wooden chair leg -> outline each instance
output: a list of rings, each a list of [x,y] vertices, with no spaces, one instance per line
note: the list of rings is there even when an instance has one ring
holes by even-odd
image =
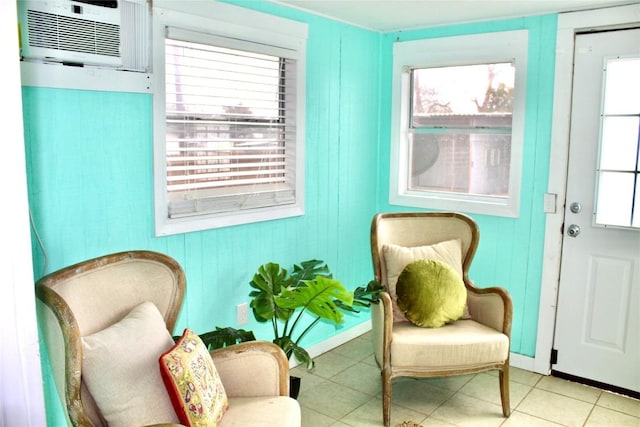
[[[383,422],[385,427],[390,427],[390,409],[392,392],[391,377],[390,372],[384,368],[382,371],[382,380],[383,402]]]
[[[508,362],[504,366],[499,372],[499,378],[501,398],[502,408],[503,414],[505,417],[509,417],[511,412],[510,405],[509,375],[509,367]]]

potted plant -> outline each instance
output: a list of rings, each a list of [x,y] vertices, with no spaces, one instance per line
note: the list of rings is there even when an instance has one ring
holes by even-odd
[[[337,325],[343,322],[344,312],[358,312],[353,306],[367,306],[372,302],[376,302],[380,286],[376,281],[370,282],[366,288],[360,287],[353,291],[348,291],[340,281],[333,278],[325,261],[315,260],[302,261],[299,265],[294,265],[290,272],[276,263],[268,263],[259,267],[250,283],[253,290],[248,295],[253,298],[250,305],[256,320],[261,323],[270,322],[273,330],[273,342],[282,348],[289,359],[293,355],[299,362],[305,364],[308,369],[313,369],[314,361],[300,343],[310,330],[323,319]]]

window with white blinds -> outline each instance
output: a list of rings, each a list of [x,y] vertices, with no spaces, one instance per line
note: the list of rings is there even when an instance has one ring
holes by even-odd
[[[302,203],[300,137],[300,70],[300,52],[294,49],[165,25],[163,45],[164,109],[163,137],[164,150],[163,179],[165,183],[163,219],[166,224],[179,223],[178,231],[191,231],[194,227],[183,225],[194,218],[197,230],[292,215],[286,208],[293,208],[293,214],[300,214]],[[255,211],[260,213],[256,220],[250,216]],[[277,210],[273,216],[267,212],[271,209]]]

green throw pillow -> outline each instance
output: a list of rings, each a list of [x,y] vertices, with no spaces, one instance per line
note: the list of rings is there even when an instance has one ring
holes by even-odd
[[[451,267],[442,261],[434,260],[418,260],[407,265],[398,278],[396,289],[397,294],[398,306],[409,321],[418,326],[431,328],[440,327],[446,323],[455,321],[462,317],[467,298],[466,289],[460,275]]]

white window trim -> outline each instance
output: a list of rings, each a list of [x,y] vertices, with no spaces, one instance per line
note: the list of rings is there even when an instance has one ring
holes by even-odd
[[[448,210],[509,217],[518,217],[519,213],[526,92],[528,30],[500,32],[400,42],[394,44],[393,61],[390,176],[389,204],[441,210]],[[409,137],[408,133],[410,88],[409,75],[405,70],[412,67],[432,67],[504,62],[514,61],[516,65],[515,88],[511,142],[511,158],[509,188],[509,197],[505,198],[474,196],[462,194],[410,191],[407,184],[409,145]]]
[[[304,214],[304,187],[305,106],[306,44],[308,28],[305,24],[270,15],[216,2],[206,3],[207,7],[203,8],[193,2],[188,2],[189,14],[178,9],[188,7],[179,3],[167,4],[172,9],[153,7],[153,70],[154,76],[154,192],[155,234],[159,236],[190,232],[297,216]],[[164,42],[166,27],[175,27],[225,37],[238,39],[297,51],[299,55],[297,62],[298,71],[297,92],[298,100],[297,104],[296,147],[292,148],[296,154],[296,202],[293,204],[229,213],[208,214],[181,218],[169,218],[168,211],[166,167],[165,115]]]

